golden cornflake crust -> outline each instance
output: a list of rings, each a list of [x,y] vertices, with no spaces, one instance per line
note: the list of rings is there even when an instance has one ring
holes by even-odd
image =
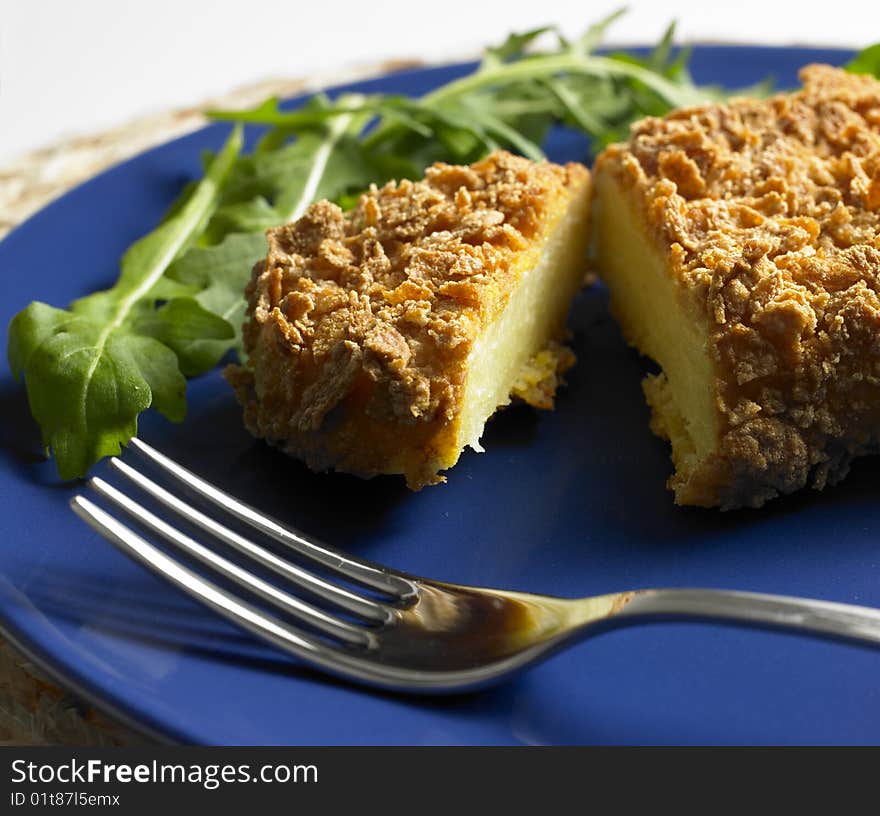
[[[880,439],[880,81],[818,64],[802,69],[803,90],[763,101],[744,99],[678,111],[662,119],[650,118],[635,124],[629,144],[613,146],[598,160],[597,169],[612,172],[634,201],[690,306],[706,319],[717,378],[717,403],[721,432],[717,452],[695,472],[671,480],[680,503],[724,506],[757,505],[779,493],[787,493],[810,483],[819,488],[846,475],[852,457],[877,450]]]
[[[273,442],[318,470],[333,468],[363,476],[402,472],[413,489],[441,480],[437,472],[457,459],[456,417],[466,382],[465,362],[481,329],[499,314],[537,247],[588,179],[588,170],[577,164],[536,163],[498,151],[474,166],[436,165],[427,170],[425,181],[390,183],[380,189],[372,188],[349,214],[327,201],[313,204],[298,222],[268,231],[268,257],[256,265],[247,292],[249,308],[243,334],[248,366],[226,370],[245,411],[245,422],[253,434]],[[553,404],[548,384],[569,360],[567,354],[555,354],[559,367],[545,359],[531,382],[521,382],[520,395],[534,403]]]

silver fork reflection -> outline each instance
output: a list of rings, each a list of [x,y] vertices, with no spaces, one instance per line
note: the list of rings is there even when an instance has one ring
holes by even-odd
[[[153,464],[172,486],[185,488],[216,514],[228,514],[253,531],[282,545],[285,557],[228,526],[118,458],[111,459],[112,468],[193,529],[216,541],[274,573],[278,580],[268,581],[157,515],[102,478],[90,479],[91,488],[140,527],[226,580],[236,591],[224,588],[155,546],[129,524],[82,495],[71,499],[72,508],[86,522],[124,552],[231,621],[307,663],[338,676],[389,689],[416,692],[462,691],[495,683],[569,645],[609,629],[657,620],[679,619],[724,622],[801,631],[821,636],[880,644],[880,611],[872,608],[782,596],[710,589],[648,589],[571,599],[457,585],[418,577],[345,554],[312,540],[216,488],[140,440],[133,439],[130,446]]]

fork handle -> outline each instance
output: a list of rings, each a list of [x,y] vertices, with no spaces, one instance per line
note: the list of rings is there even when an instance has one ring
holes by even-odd
[[[634,593],[628,603],[622,605],[609,623],[621,625],[642,622],[646,619],[667,620],[699,620],[709,622],[726,622],[762,628],[793,630],[834,639],[880,644],[880,610],[862,606],[786,596],[736,591],[705,589],[658,589]]]

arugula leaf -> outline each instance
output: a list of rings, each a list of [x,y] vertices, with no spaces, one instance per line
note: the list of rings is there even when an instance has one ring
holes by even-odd
[[[514,127],[510,125],[501,117],[496,116],[489,107],[480,105],[475,101],[465,101],[461,106],[466,114],[472,120],[471,129],[478,127],[480,133],[486,141],[490,141],[494,144],[507,144],[518,152],[534,161],[541,161],[544,157],[544,153],[538,145],[522,134]]]
[[[370,169],[352,134],[358,134],[371,116],[351,110],[338,116],[329,123],[322,134],[303,133],[293,145],[302,161],[296,173],[289,176],[275,203],[283,223],[298,220],[313,201],[326,198],[331,199],[352,188],[364,189],[372,181]],[[343,107],[357,106],[352,98],[342,98]]]
[[[592,53],[604,37],[607,30],[613,23],[627,12],[626,7],[621,7],[597,22],[589,26],[577,43],[577,45],[581,52],[587,54]]]
[[[578,127],[586,133],[599,133],[608,128],[607,122],[594,112],[583,101],[569,84],[556,78],[544,80],[544,85],[560,104],[563,111],[562,119],[567,123]]]
[[[190,296],[176,297],[155,309],[155,290],[168,265],[194,240],[219,202],[221,187],[241,148],[242,134],[238,127],[176,214],[131,247],[122,258],[119,280],[111,289],[77,300],[65,311],[36,301],[14,317],[9,327],[8,355],[10,367],[16,378],[24,378],[31,411],[41,427],[44,447],[53,453],[62,479],[81,477],[93,463],[104,456],[119,453],[121,445],[137,432],[137,416],[152,404],[170,420],[181,421],[185,413],[185,381],[176,352],[195,336],[219,340],[232,334],[231,326]]]
[[[423,165],[438,160],[469,162],[497,147],[506,147],[536,159],[542,155],[537,143],[555,120],[580,129],[601,144],[613,139],[635,118],[717,98],[717,90],[695,87],[686,70],[688,50],[673,51],[674,24],[667,29],[655,51],[645,60],[617,54],[599,56],[592,53],[607,28],[624,12],[619,10],[590,27],[580,39],[570,44],[557,31],[558,49],[546,53],[530,50],[542,35],[556,30],[548,26],[509,36],[500,46],[488,48],[477,70],[414,101],[376,95],[363,99],[364,108],[380,120],[360,141],[371,155],[406,156]],[[352,113],[349,107],[337,103],[336,109],[282,111],[273,99],[245,112],[214,112],[215,119],[271,125],[270,142],[283,133],[290,135],[314,124],[315,117],[336,117]],[[594,108],[602,108],[603,115],[596,115]]]
[[[219,243],[227,236],[233,233],[259,233],[270,227],[280,223],[280,217],[276,209],[260,194],[249,200],[233,203],[219,207],[198,240],[198,246],[211,246]]]
[[[262,232],[252,233],[232,233],[215,246],[192,249],[176,261],[165,274],[173,282],[194,288],[198,293],[195,297],[201,307],[226,322],[231,328],[229,336],[221,338],[194,337],[187,343],[175,348],[181,360],[181,368],[188,377],[208,370],[218,363],[227,352],[233,349],[241,351],[241,327],[245,314],[244,286],[251,268],[266,252],[266,239]]]
[[[862,49],[845,67],[848,72],[859,74],[869,74],[880,78],[880,43],[878,43]]]
[[[555,29],[549,26],[544,26],[522,33],[511,33],[500,46],[486,47],[480,70],[489,69],[506,62],[523,57],[527,48],[540,36]]]

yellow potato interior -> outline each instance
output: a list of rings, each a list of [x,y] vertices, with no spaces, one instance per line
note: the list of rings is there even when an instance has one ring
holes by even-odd
[[[680,474],[689,474],[718,444],[718,421],[715,400],[715,372],[707,349],[708,331],[704,318],[689,309],[667,265],[663,254],[645,233],[636,210],[610,174],[600,172],[595,179],[596,197],[593,216],[595,263],[610,291],[612,311],[623,329],[627,341],[662,366],[663,374],[647,378],[644,384],[645,392],[653,411],[652,430],[671,440],[675,465]]]
[[[588,185],[584,185],[561,218],[529,269],[523,274],[502,312],[483,332],[471,351],[467,366],[469,372],[459,427],[460,448],[466,445],[481,451],[480,440],[485,423],[498,408],[509,403],[511,390],[520,372],[530,359],[547,347],[551,340],[559,339],[571,301],[584,279],[589,231],[588,221],[590,204]]]

